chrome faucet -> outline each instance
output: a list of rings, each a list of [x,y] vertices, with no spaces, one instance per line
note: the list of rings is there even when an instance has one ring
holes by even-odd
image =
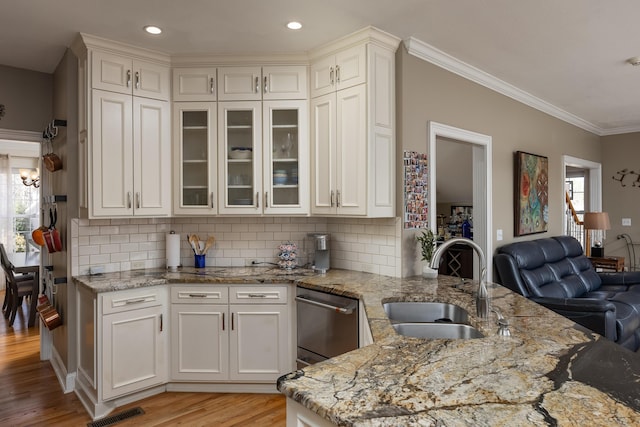
[[[481,247],[471,239],[458,237],[447,240],[438,247],[434,253],[430,265],[430,267],[434,269],[438,269],[441,256],[449,247],[455,244],[460,244],[470,246],[477,253],[479,260],[479,282],[476,299],[477,316],[482,319],[488,319],[490,312],[490,300],[485,281],[486,273],[486,258]]]

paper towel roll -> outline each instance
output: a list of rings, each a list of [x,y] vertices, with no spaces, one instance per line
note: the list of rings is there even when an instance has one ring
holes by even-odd
[[[180,240],[181,242],[180,234],[175,233],[171,233],[166,235],[166,252],[167,268],[171,270],[176,270],[180,263]]]

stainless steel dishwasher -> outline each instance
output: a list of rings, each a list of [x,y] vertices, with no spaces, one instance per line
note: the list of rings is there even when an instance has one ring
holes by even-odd
[[[358,348],[359,343],[358,338],[359,332],[358,300],[351,298],[298,287],[296,299],[297,323],[297,367],[301,368],[339,355]]]

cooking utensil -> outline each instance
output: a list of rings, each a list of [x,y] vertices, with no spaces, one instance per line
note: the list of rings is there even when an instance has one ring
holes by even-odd
[[[194,254],[199,255],[201,254],[200,249],[199,243],[199,239],[197,235],[188,235],[188,240],[194,252]]]
[[[202,252],[204,254],[208,253],[207,252],[214,243],[215,241],[215,237],[213,236],[209,236],[205,244],[204,248]]]
[[[49,253],[57,252],[62,250],[62,245],[60,235],[57,229],[55,229],[55,225],[57,221],[57,208],[54,209],[50,208],[50,224],[49,229],[43,232],[42,235],[47,247]]]

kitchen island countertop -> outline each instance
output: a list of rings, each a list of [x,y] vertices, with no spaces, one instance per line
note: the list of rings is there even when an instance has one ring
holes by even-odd
[[[278,388],[282,393],[334,424],[348,426],[464,426],[469,425],[550,426],[620,425],[633,426],[640,424],[640,356],[498,285],[491,285],[492,302],[510,322],[511,337],[498,337],[495,315],[484,321],[475,317],[473,294],[476,283],[445,276],[436,279],[396,278],[342,270],[332,270],[322,276],[307,270],[282,271],[276,268],[226,268],[184,269],[175,273],[159,269],[74,277],[75,283],[97,292],[103,292],[170,283],[294,283],[306,287],[358,298],[363,301],[374,344],[280,377]],[[484,334],[485,338],[465,340],[427,340],[403,337],[396,334],[381,305],[388,301],[436,301],[457,304],[470,312],[470,323]]]

